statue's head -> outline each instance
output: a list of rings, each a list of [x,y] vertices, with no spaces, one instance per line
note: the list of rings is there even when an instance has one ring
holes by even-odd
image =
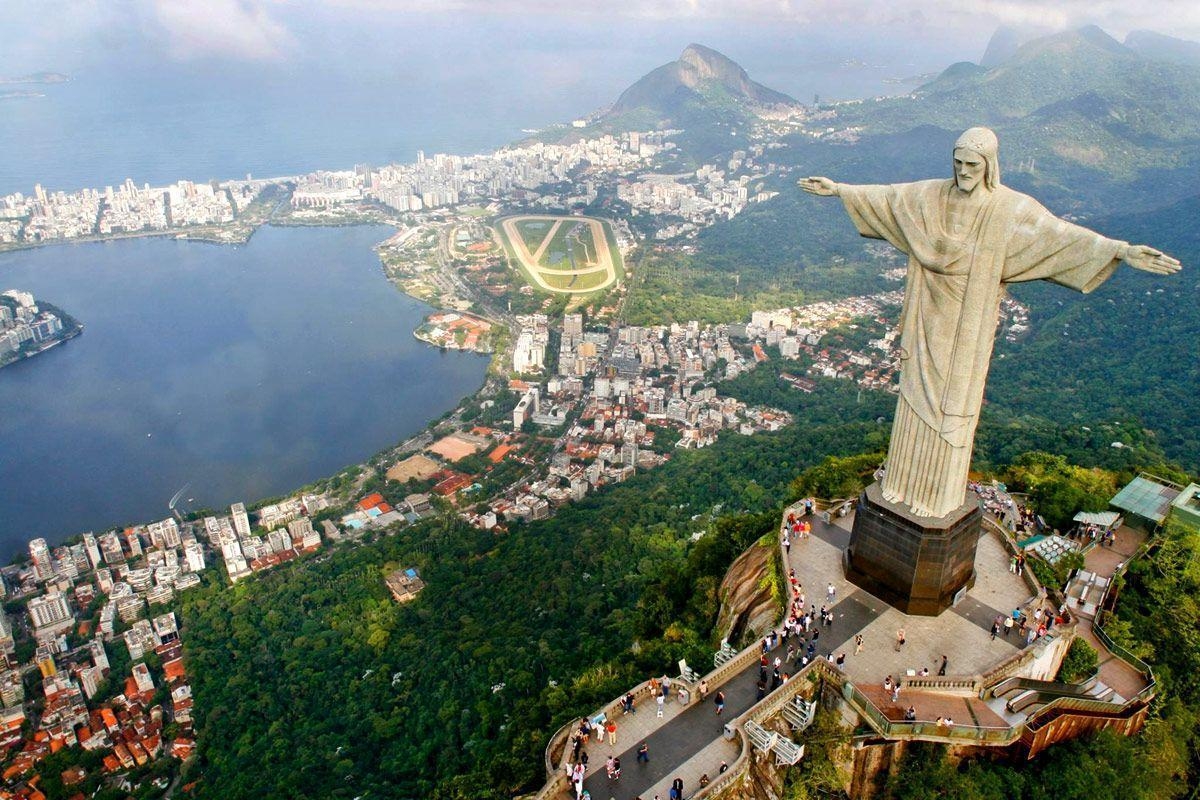
[[[968,194],[981,184],[988,190],[994,190],[1000,183],[1000,176],[998,158],[998,139],[991,129],[984,127],[973,127],[964,132],[954,144],[954,177],[959,189]]]

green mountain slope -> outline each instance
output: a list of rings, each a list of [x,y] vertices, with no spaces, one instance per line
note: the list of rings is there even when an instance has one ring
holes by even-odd
[[[929,122],[954,131],[981,124],[996,128],[1008,153],[1021,152],[1021,161],[1037,174],[1056,171],[1051,161],[1062,161],[1065,166],[1094,171],[1121,181],[1135,180],[1143,169],[1177,169],[1194,163],[1200,132],[1200,68],[1152,60],[1117,42],[1098,28],[1090,27],[1038,39],[1022,45],[1010,59],[990,69],[972,65],[955,65],[908,97],[839,108],[838,118],[843,124],[863,126],[868,133],[904,131]]]
[[[1146,30],[1138,30],[1129,32],[1124,42],[1125,46],[1133,50],[1145,58],[1195,66],[1200,66],[1200,43],[1181,39]]]
[[[1195,354],[1200,335],[1200,234],[1195,223],[1200,217],[1200,196],[1152,212],[1095,220],[1095,227],[1111,236],[1159,247],[1183,260],[1185,270],[1174,276],[1159,278],[1124,267],[1095,293],[1086,296],[1048,285],[1021,286],[1013,293],[1032,306],[1032,336],[1014,345],[1001,345],[993,362],[988,391],[989,400],[1016,414],[1037,414],[1063,423],[1134,419],[1153,431],[1164,451],[1192,471],[1200,470],[1200,362]]]

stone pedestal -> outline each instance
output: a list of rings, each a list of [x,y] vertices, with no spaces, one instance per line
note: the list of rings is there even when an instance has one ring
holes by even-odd
[[[908,614],[935,616],[954,604],[958,592],[973,585],[976,544],[981,531],[982,513],[973,496],[961,507],[941,518],[915,516],[906,507],[884,500],[879,484],[873,482],[860,496],[850,542],[845,554],[846,579]]]

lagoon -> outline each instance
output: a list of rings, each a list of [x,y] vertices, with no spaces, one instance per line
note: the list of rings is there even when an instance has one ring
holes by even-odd
[[[372,247],[392,232],[381,225],[340,228],[261,228],[246,246],[233,247],[164,239],[131,239],[99,243],[50,246],[0,256],[0,288],[22,288],[64,309],[85,324],[83,335],[46,353],[0,370],[0,553],[8,556],[39,535],[54,544],[82,531],[161,519],[173,494],[187,484],[182,505],[217,508],[284,493],[369,456],[417,432],[481,386],[489,359],[476,354],[438,351],[411,336],[430,307],[401,294],[386,279]]]

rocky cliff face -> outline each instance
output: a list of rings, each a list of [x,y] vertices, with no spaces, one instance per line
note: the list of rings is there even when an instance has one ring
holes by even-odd
[[[773,546],[756,544],[748,549],[732,563],[719,588],[721,605],[716,629],[729,638],[730,643],[736,643],[748,630],[756,636],[761,636],[774,625],[780,612],[780,608],[771,591],[770,562]]]

